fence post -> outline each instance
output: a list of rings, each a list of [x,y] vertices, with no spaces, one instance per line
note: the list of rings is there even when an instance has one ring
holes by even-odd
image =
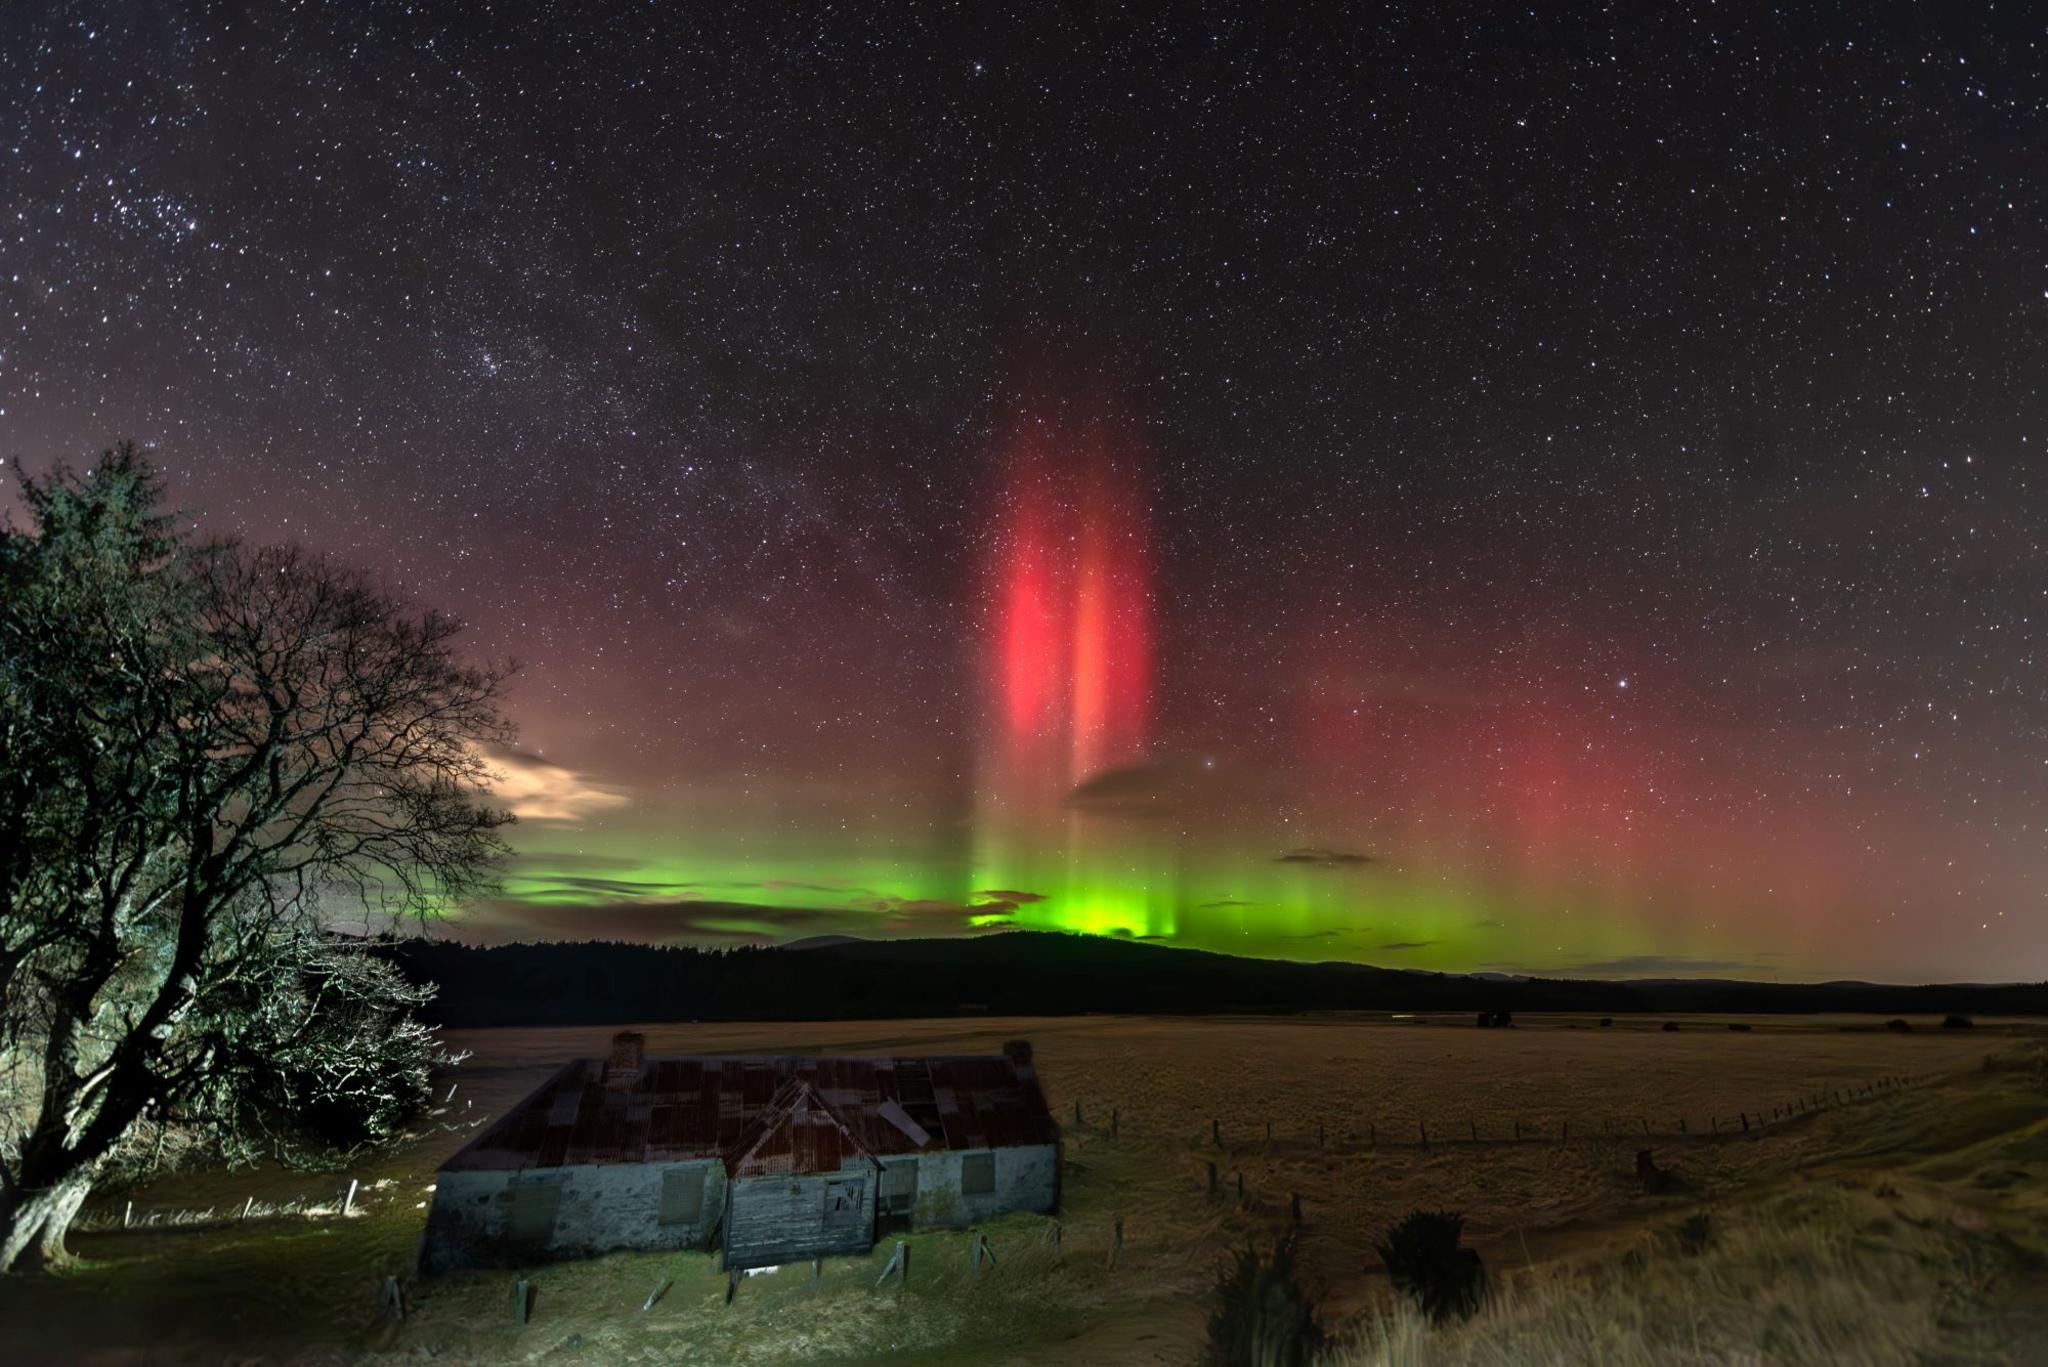
[[[1244,1205],[1245,1193],[1244,1178],[1241,1168],[1235,1175],[1237,1201],[1240,1206]]]
[[[1740,1112],[1739,1115],[1743,1132],[1747,1133],[1750,1127],[1748,1118],[1746,1112]]]
[[[1317,1131],[1318,1147],[1321,1148],[1325,1146],[1325,1127],[1323,1123],[1319,1122]]]
[[[525,1279],[518,1279],[515,1285],[515,1315],[517,1323],[523,1325],[528,1322],[529,1310],[529,1282]],[[728,1290],[728,1302],[731,1297]]]
[[[1650,1134],[1650,1129],[1646,1117],[1641,1117],[1640,1121],[1643,1135],[1647,1138]]]
[[[899,1277],[899,1283],[907,1283],[907,1244],[899,1240],[895,1244],[893,1253],[876,1284],[879,1288],[892,1275]]]
[[[1369,1130],[1370,1146],[1376,1150],[1377,1141],[1376,1122],[1369,1122]]]
[[[1082,1104],[1080,1100],[1076,1099],[1074,1103],[1074,1122],[1077,1129],[1083,1125],[1083,1115]]]
[[[1678,1121],[1678,1128],[1681,1135],[1687,1134],[1687,1123],[1684,1117],[1680,1117]]]
[[[403,1293],[397,1277],[393,1275],[387,1275],[381,1298],[383,1308],[389,1309],[400,1322],[404,1321],[406,1314]]]
[[[351,1178],[341,1212],[343,1216],[351,1215],[353,1202],[358,1188],[358,1179]]]
[[[1113,1237],[1108,1260],[1108,1267],[1114,1269],[1119,1261],[1124,1242],[1124,1219],[1123,1215],[1118,1215],[1114,1220]]]
[[[1472,1142],[1477,1143],[1478,1137],[1476,1126],[1476,1118],[1468,1117],[1468,1125]]]
[[[1120,1114],[1118,1109],[1113,1106],[1110,1125],[1110,1135],[1113,1140],[1119,1138]]]
[[[1302,1214],[1301,1199],[1298,1192],[1290,1193],[1290,1222],[1298,1227],[1302,1222]]]
[[[1418,1130],[1420,1137],[1420,1144],[1424,1149],[1428,1149],[1428,1139],[1425,1122],[1418,1120]]]
[[[1561,1133],[1560,1140],[1561,1144],[1567,1143],[1569,1136],[1569,1128],[1568,1119],[1561,1121]]]
[[[658,1283],[643,1303],[642,1312],[650,1311],[672,1283],[672,1278],[663,1277]]]
[[[1221,1148],[1220,1127],[1220,1120],[1212,1118],[1212,1141],[1215,1146]]]

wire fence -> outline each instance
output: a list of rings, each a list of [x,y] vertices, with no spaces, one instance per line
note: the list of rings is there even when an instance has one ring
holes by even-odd
[[[1797,1125],[1812,1116],[1863,1104],[1936,1080],[1942,1073],[1887,1075],[1727,1111],[1688,1115],[1673,1107],[1657,1113],[1538,1119],[1500,1114],[1351,1120],[1343,1127],[1233,1118],[1210,1117],[1206,1129],[1177,1135],[1189,1148],[1227,1154],[1308,1150],[1341,1153],[1398,1150],[1426,1151],[1564,1144],[1633,1138],[1663,1143],[1712,1142],[1762,1137]],[[1132,1129],[1120,1106],[1091,1105],[1076,1099],[1070,1116],[1061,1116],[1066,1135],[1120,1140]]]

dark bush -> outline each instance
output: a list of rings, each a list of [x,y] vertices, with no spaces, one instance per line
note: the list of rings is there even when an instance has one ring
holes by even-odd
[[[1696,1256],[1704,1252],[1711,1240],[1711,1224],[1709,1214],[1702,1212],[1687,1216],[1676,1228],[1676,1236],[1680,1250],[1688,1255]]]
[[[1942,1029],[1965,1029],[1974,1027],[1974,1020],[1963,1015],[1951,1014],[1945,1017],[1942,1023]]]
[[[1749,1023],[1739,1022],[1730,1022],[1727,1028],[1733,1032],[1749,1032],[1753,1029]]]
[[[1614,1023],[1613,1017],[1603,1017],[1598,1022],[1599,1027],[1612,1027]]]
[[[1507,1011],[1481,1011],[1477,1017],[1477,1027],[1482,1028],[1508,1027],[1513,1025],[1512,1014]]]
[[[1912,1031],[1912,1025],[1907,1021],[1900,1018],[1895,1018],[1886,1022],[1885,1027],[1888,1031],[1896,1033],[1908,1033]]]
[[[1433,1322],[1469,1317],[1479,1306],[1485,1291],[1484,1267],[1476,1250],[1460,1247],[1463,1219],[1461,1213],[1412,1211],[1390,1231],[1377,1250],[1396,1289],[1410,1296]]]
[[[1325,1334],[1317,1320],[1315,1300],[1301,1283],[1296,1266],[1294,1241],[1291,1235],[1280,1239],[1267,1259],[1251,1244],[1218,1276],[1217,1305],[1208,1322],[1208,1342],[1201,1361],[1209,1367],[1309,1367],[1325,1343]]]
[[[1675,1021],[1665,1021],[1661,1027],[1661,1030],[1667,1032],[1677,1032],[1680,1028],[1679,1024]]]

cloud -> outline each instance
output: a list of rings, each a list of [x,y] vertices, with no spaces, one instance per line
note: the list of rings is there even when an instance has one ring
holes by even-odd
[[[477,904],[468,912],[440,924],[450,938],[485,944],[538,940],[614,940],[647,943],[770,943],[797,936],[845,929],[851,919],[844,911],[774,907],[751,903],[702,900],[581,904],[542,904],[502,899]]]
[[[1175,814],[1189,804],[1191,782],[1202,772],[1199,767],[1180,760],[1169,759],[1146,762],[1100,771],[1084,779],[1067,794],[1063,805],[1085,813],[1136,819],[1153,819]]]
[[[1362,868],[1379,862],[1374,856],[1319,847],[1302,847],[1285,851],[1271,862],[1325,870],[1336,870]]]
[[[1048,900],[1047,895],[1035,892],[1000,889],[984,889],[977,892],[977,896],[1008,902],[1014,905],[1023,905],[1039,903]]]
[[[1411,951],[1432,946],[1442,942],[1437,940],[1428,940],[1416,942],[1407,942],[1399,941],[1382,944],[1375,948],[1384,951]]]
[[[660,900],[603,900],[572,903],[539,903],[510,897],[488,901],[442,923],[442,932],[456,939],[485,944],[530,940],[621,940],[656,944],[693,943],[766,944],[825,934],[955,936],[1013,928],[1007,904],[875,896],[837,907],[789,907],[737,900],[683,898]]]
[[[626,789],[605,783],[531,753],[502,745],[488,748],[485,757],[492,770],[492,797],[523,821],[574,822],[629,804],[630,797]]]

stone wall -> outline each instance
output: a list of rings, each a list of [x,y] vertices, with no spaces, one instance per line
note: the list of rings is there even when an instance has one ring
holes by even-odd
[[[919,1157],[918,1186],[913,1223],[918,1226],[941,1225],[963,1227],[998,1214],[1018,1210],[1049,1213],[1057,1209],[1059,1154],[1056,1144],[977,1151],[941,1151]],[[977,1154],[994,1156],[994,1191],[970,1195],[962,1190],[963,1162]]]
[[[422,1247],[421,1268],[432,1273],[470,1266],[512,1265],[554,1258],[584,1256],[616,1249],[670,1249],[705,1246],[722,1215],[727,1185],[723,1165],[714,1159],[688,1163],[595,1165],[524,1171],[445,1171],[439,1174]],[[699,1213],[695,1221],[667,1223],[662,1220],[665,1173],[703,1172]],[[518,1208],[529,1202],[523,1221]]]

